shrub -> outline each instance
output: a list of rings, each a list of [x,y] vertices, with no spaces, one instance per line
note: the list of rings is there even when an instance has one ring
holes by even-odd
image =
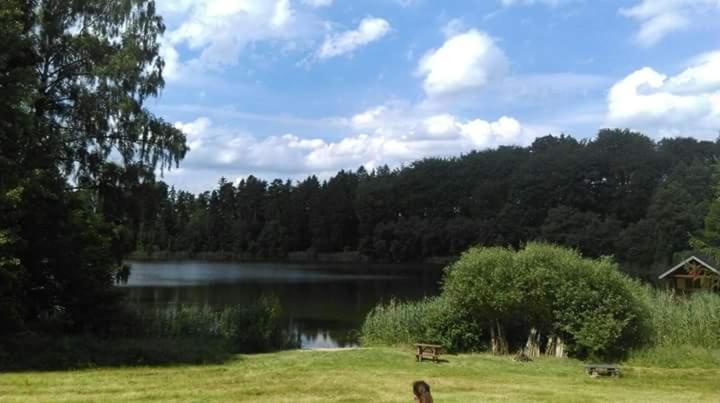
[[[272,297],[265,297],[252,304],[218,309],[207,306],[188,305],[170,306],[151,309],[140,307],[125,307],[119,316],[113,317],[115,323],[111,333],[105,335],[91,334],[64,335],[57,332],[31,333],[0,338],[0,369],[61,369],[113,365],[144,365],[178,363],[220,363],[234,353],[252,353],[297,346],[287,335],[280,317],[279,301]]]
[[[222,339],[226,342],[230,351],[240,353],[261,352],[279,348],[294,346],[287,335],[280,319],[280,304],[276,297],[262,297],[257,302],[244,306],[231,306],[218,310],[208,306],[184,305],[159,308],[147,311],[139,310],[142,325],[134,336],[161,338],[201,337]]]
[[[430,342],[436,341],[427,339],[429,333],[428,326],[429,322],[428,317],[431,310],[431,306],[435,303],[433,299],[426,299],[418,302],[406,303],[392,300],[387,304],[381,304],[375,307],[367,316],[362,328],[361,340],[363,345],[406,345],[421,341]]]
[[[242,307],[237,306],[228,308],[221,312],[219,323],[219,334],[230,343],[233,352],[260,352],[288,346],[290,341],[285,339],[280,320],[280,304],[278,298],[262,298],[259,302],[248,306]]]
[[[220,316],[222,312],[214,309],[208,306],[186,305],[180,305],[155,308],[147,310],[139,309],[142,323],[144,326],[139,330],[141,336],[161,338],[179,338],[189,336],[198,336],[215,337],[219,336]]]
[[[523,347],[532,331],[538,353],[543,342],[553,341],[554,346],[546,348],[550,353],[568,351],[577,356],[616,356],[626,353],[629,348],[643,344],[648,338],[647,310],[642,300],[634,292],[639,286],[619,271],[614,263],[607,259],[584,259],[577,252],[551,245],[534,243],[519,251],[502,248],[474,248],[464,253],[460,259],[446,269],[441,297],[414,304],[391,304],[378,307],[369,315],[363,328],[363,342],[370,344],[407,344],[423,340],[441,343],[452,350],[471,351],[485,349],[490,344],[495,352],[506,353],[511,348]]]
[[[464,317],[462,311],[449,308],[447,299],[440,297],[435,297],[416,302],[400,302],[393,300],[389,303],[376,306],[368,315],[361,330],[361,341],[363,345],[390,345],[394,346],[407,345],[419,342],[439,344],[451,351],[465,351],[478,350],[477,346],[482,345],[482,330],[475,322],[469,321]]]
[[[641,301],[632,293],[633,285],[631,280],[619,272],[616,265],[606,259],[584,259],[575,251],[546,244],[534,243],[517,252],[501,248],[474,248],[463,254],[460,260],[447,269],[443,293],[455,310],[460,309],[468,312],[467,320],[478,322],[496,334],[497,342],[518,346],[524,343],[529,329],[534,328],[542,335],[560,337],[574,355],[589,356],[619,355],[632,346],[640,345],[646,338]],[[510,340],[500,340],[507,334]]]

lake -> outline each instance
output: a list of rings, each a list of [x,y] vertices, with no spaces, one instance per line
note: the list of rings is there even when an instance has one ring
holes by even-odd
[[[225,263],[190,261],[177,262],[130,262],[131,273],[126,286],[131,302],[145,305],[196,304],[221,307],[226,305],[247,303],[265,295],[272,294],[278,297],[282,306],[284,319],[290,332],[299,337],[302,348],[326,348],[349,347],[357,345],[359,330],[367,313],[377,304],[394,298],[400,300],[416,300],[439,294],[439,283],[442,271],[440,266],[416,265],[379,265],[244,263]]]

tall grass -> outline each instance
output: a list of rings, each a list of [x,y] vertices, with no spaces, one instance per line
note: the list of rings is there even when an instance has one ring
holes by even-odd
[[[217,309],[208,306],[186,305],[164,307],[148,310],[138,310],[142,325],[141,336],[153,338],[182,338],[187,337],[218,338],[227,342],[231,352],[261,352],[276,349],[295,346],[286,332],[280,319],[280,304],[276,298],[266,297],[252,304],[243,306],[233,306]]]
[[[449,351],[463,352],[483,350],[486,344],[483,339],[483,330],[480,323],[468,320],[467,313],[455,307],[451,307],[446,298],[439,296],[416,302],[400,302],[392,300],[387,304],[378,305],[367,316],[361,332],[361,344],[368,346],[405,346],[420,342],[438,344],[443,346]]]
[[[680,346],[684,345],[710,349],[720,348],[720,295],[708,293],[698,293],[688,296],[677,295],[670,292],[647,289],[644,296],[645,304],[649,307],[650,317],[650,327],[652,331],[652,341],[655,346],[663,347],[668,346]]]
[[[97,366],[170,364],[175,363],[219,363],[237,353],[255,353],[297,347],[297,342],[288,333],[280,316],[279,301],[275,298],[262,298],[253,304],[216,309],[208,306],[186,305],[162,307],[158,308],[130,307],[114,315],[112,332],[105,335],[87,334],[59,334],[29,333],[0,339],[0,370],[55,369],[82,368]]]
[[[222,310],[213,309],[211,306],[188,305],[173,306],[149,308],[137,308],[143,328],[139,330],[143,336],[162,338],[179,338],[187,336],[202,336],[211,337],[220,336],[220,331]]]
[[[428,342],[433,340],[426,340],[429,330],[429,326],[431,311],[436,308],[437,304],[434,299],[427,299],[417,302],[400,302],[393,300],[386,304],[377,305],[368,315],[363,325],[361,340],[362,344],[367,346],[382,345],[390,345],[394,346],[405,345],[423,341]]]
[[[675,368],[710,368],[715,369],[720,368],[720,349],[711,349],[700,347],[696,347],[689,345],[666,345],[662,346],[652,346],[642,349],[632,350],[626,362],[631,366],[648,367]]]

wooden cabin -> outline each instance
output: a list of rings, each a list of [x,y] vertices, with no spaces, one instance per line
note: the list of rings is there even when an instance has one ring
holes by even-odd
[[[708,262],[695,256],[691,256],[659,276],[659,280],[664,281],[668,288],[684,292],[691,292],[703,290],[720,292],[720,270],[707,263]]]

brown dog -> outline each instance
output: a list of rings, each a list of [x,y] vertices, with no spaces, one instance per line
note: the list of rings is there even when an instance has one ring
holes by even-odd
[[[430,386],[426,382],[422,381],[417,381],[412,384],[415,400],[420,403],[433,403],[433,399],[430,390]]]

